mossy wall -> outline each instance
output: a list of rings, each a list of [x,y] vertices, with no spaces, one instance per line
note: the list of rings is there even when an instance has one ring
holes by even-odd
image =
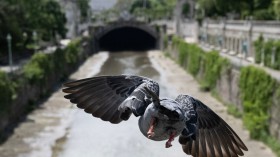
[[[266,139],[270,139],[271,135],[275,137],[280,141],[280,99],[280,86],[278,82],[263,70],[253,66],[243,67],[240,69],[232,65],[229,60],[220,56],[219,53],[214,51],[206,52],[196,45],[186,43],[179,38],[175,37],[172,44],[172,50],[170,56],[175,56],[172,54],[178,54],[177,61],[180,65],[196,78],[201,84],[201,88],[216,93],[221,100],[227,104],[234,105],[242,114],[242,118],[245,126],[250,132],[251,137],[262,140],[267,143],[271,142]]]
[[[45,97],[51,93],[54,88],[54,86],[62,80],[66,79],[68,75],[72,73],[85,58],[86,54],[80,40],[76,40],[71,42],[66,48],[62,49],[58,49],[54,52],[48,54],[40,52],[36,53],[32,57],[28,62],[21,70],[17,72],[12,75],[8,75],[4,72],[0,72],[0,97],[1,101],[0,106],[0,142],[7,137],[7,135],[10,131],[12,124],[17,123],[19,120],[21,118],[32,109],[36,108],[37,101]]]

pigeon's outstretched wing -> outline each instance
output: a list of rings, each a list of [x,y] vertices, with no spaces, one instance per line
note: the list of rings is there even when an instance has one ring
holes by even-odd
[[[127,120],[133,112],[137,116],[142,115],[150,102],[150,97],[145,88],[147,88],[155,93],[159,96],[159,87],[157,83],[150,79],[143,77],[128,75],[121,75],[119,76],[102,76],[89,78],[75,81],[64,84],[63,92],[68,93],[65,97],[66,99],[70,99],[71,102],[77,104],[77,108],[78,107],[85,110],[85,112],[89,113],[96,117],[100,118],[105,121],[109,121],[112,123],[118,123],[123,120]]]
[[[179,138],[179,141],[182,146],[184,152],[195,157],[236,157],[244,155],[243,150],[247,151],[248,149],[239,137],[229,125],[221,118],[208,107],[200,101],[190,96],[186,95],[180,95],[175,99],[181,106],[185,113],[186,121],[186,126]]]

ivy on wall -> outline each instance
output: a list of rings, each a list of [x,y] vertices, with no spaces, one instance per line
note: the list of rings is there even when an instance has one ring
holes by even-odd
[[[197,79],[202,82],[203,89],[208,90],[209,90],[213,89],[216,85],[217,80],[219,79],[221,74],[222,70],[228,68],[229,64],[230,65],[228,60],[221,57],[219,55],[217,51],[208,52],[204,52],[201,48],[194,44],[189,44],[184,41],[184,40],[177,37],[174,37],[172,41],[174,42],[172,44],[173,48],[177,49],[179,54],[178,59],[178,63],[194,76],[195,76],[200,72],[198,71],[203,71],[203,77]]]
[[[216,87],[216,83],[219,78],[220,78],[222,70],[228,68],[229,64],[229,62],[227,59],[220,57],[218,52],[217,51],[213,51],[211,52],[205,53],[204,60],[204,73],[203,82],[204,88],[214,89]]]
[[[245,125],[251,133],[251,137],[259,139],[262,136],[268,132],[268,117],[269,119],[268,110],[272,103],[272,96],[275,88],[276,82],[274,79],[263,70],[252,66],[242,68],[241,73],[239,84],[241,91],[241,97],[244,107],[244,111],[243,120]]]
[[[17,87],[23,86],[26,82],[28,84],[42,87],[40,92],[44,94],[48,79],[54,74],[56,78],[61,79],[65,77],[67,72],[65,71],[65,67],[72,67],[76,65],[80,57],[81,47],[80,40],[76,41],[72,42],[64,49],[58,49],[53,53],[49,54],[41,53],[41,52],[34,54],[27,64],[25,64],[22,70],[17,78],[12,79],[4,72],[0,71],[0,101],[1,99],[0,108],[0,112],[7,113],[11,104],[16,97],[17,93]]]

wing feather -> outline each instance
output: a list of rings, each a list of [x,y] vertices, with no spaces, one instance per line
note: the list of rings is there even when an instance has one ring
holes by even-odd
[[[244,155],[243,151],[247,151],[248,150],[246,146],[239,137],[229,125],[213,111],[203,103],[196,99],[187,95],[180,95],[175,99],[181,106],[181,107],[186,114],[185,114],[187,121],[186,120],[186,128],[180,136],[180,142],[185,153],[192,155],[196,157],[233,157],[243,156]],[[188,128],[189,125],[195,125],[196,128],[192,134]],[[187,120],[195,118],[196,118],[195,124],[191,121]],[[195,112],[195,115],[189,114]],[[194,136],[191,135],[194,134]]]
[[[62,91],[68,94],[64,96],[67,100],[68,99],[86,112],[91,114],[95,117],[101,118],[102,120],[111,122],[112,123],[118,123],[122,121],[121,115],[125,112],[126,116],[124,120],[128,119],[132,111],[136,116],[141,115],[148,105],[145,98],[149,97],[149,93],[145,92],[144,86],[145,87],[159,95],[159,87],[157,83],[150,79],[144,77],[129,75],[121,75],[119,76],[101,76],[83,79],[66,83],[64,85],[65,88]]]

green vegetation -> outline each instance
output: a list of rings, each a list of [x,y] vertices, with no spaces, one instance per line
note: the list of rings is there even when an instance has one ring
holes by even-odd
[[[34,83],[42,84],[50,73],[53,66],[51,63],[52,63],[50,60],[50,56],[46,54],[42,53],[38,53],[34,54],[29,62],[24,66],[23,70],[23,74],[24,76],[29,82]]]
[[[256,53],[255,55],[255,59],[256,63],[263,63],[265,66],[270,67],[275,69],[280,70],[280,41],[272,41],[274,40],[264,41],[264,40],[262,36],[260,36],[258,40],[256,40],[254,44]],[[273,62],[273,58],[274,56],[274,60]]]
[[[79,45],[80,41],[78,40],[73,42],[72,42],[63,50],[59,49],[54,52],[54,53],[50,54],[38,53],[34,54],[29,62],[24,66],[23,71],[24,78],[25,78],[31,83],[35,83],[40,84],[45,83],[50,75],[55,74],[63,74],[63,70],[62,72],[63,66],[70,66],[75,64],[78,60],[81,50],[80,46]]]
[[[89,4],[89,0],[77,0],[77,5],[80,11],[81,21],[81,22],[85,22],[86,20],[89,16],[90,5]]]
[[[199,13],[203,12],[205,17],[213,17],[213,18],[221,16],[228,16],[230,15],[237,19],[245,19],[251,16],[256,20],[274,20],[279,19],[280,15],[279,10],[279,0],[230,0],[226,1],[222,0],[198,0],[198,6],[199,4],[198,13]]]
[[[177,1],[175,0],[133,0],[135,1],[127,0],[118,0],[116,5],[115,8],[120,12],[127,10],[133,15],[139,16],[143,16],[147,18],[148,19],[154,19],[167,18],[165,17],[171,18],[173,14],[173,10],[175,6]]]
[[[205,87],[210,89],[214,89],[216,85],[217,80],[219,79],[221,74],[222,70],[228,68],[229,64],[229,62],[227,59],[220,57],[218,52],[214,51],[211,52],[207,53],[206,53],[204,57],[204,76],[202,82],[204,86]]]
[[[54,41],[57,36],[64,37],[67,31],[65,27],[66,21],[65,14],[61,10],[59,3],[55,0],[0,0],[0,48],[0,56],[4,56],[8,53],[4,52],[7,51],[7,44],[6,37],[9,32],[12,37],[12,42],[13,50],[19,50],[13,52],[17,53],[21,50],[27,49],[28,45],[35,43],[34,39],[33,32],[36,31],[38,35],[36,40],[39,41],[41,40],[46,41]]]
[[[236,106],[237,105],[229,104],[227,106],[227,112],[237,118],[242,118],[243,114],[244,113],[240,112]]]
[[[80,40],[71,42],[65,49],[57,49],[54,53],[46,54],[42,53],[38,53],[34,54],[28,63],[24,66],[22,71],[15,79],[11,79],[6,73],[0,71],[0,97],[1,101],[0,106],[0,112],[5,112],[9,109],[9,105],[12,104],[14,99],[16,98],[17,92],[21,92],[17,88],[27,85],[40,87],[39,88],[40,97],[46,94],[52,89],[52,82],[49,82],[54,79],[58,81],[65,78],[73,68],[75,68],[82,56],[81,53],[82,49],[81,48]],[[29,102],[33,102],[38,98],[32,98]]]
[[[190,73],[194,76],[198,74],[200,70],[203,71],[203,77],[197,79],[202,83],[202,89],[205,90],[212,90],[216,86],[216,82],[220,77],[222,71],[227,69],[229,65],[230,65],[228,60],[223,58],[219,56],[218,52],[214,51],[206,53],[200,48],[197,45],[193,44],[188,44],[183,40],[179,38],[175,37],[171,40],[173,41],[172,46],[173,48],[177,49],[179,54],[178,59],[178,63],[185,68]]]
[[[5,113],[5,112],[8,108],[9,104],[16,98],[16,83],[11,80],[7,75],[7,74],[1,71],[0,72],[0,98],[1,102],[0,105],[0,112],[1,114]]]
[[[272,101],[272,97],[275,85],[275,80],[263,70],[252,66],[249,66],[242,68],[240,78],[239,85],[241,92],[241,97],[244,107],[244,114],[243,118],[245,126],[248,128],[251,133],[251,137],[259,139],[263,134],[268,132],[268,117],[269,119],[268,110]]]
[[[261,63],[262,61],[262,51],[264,51],[263,48],[264,40],[263,35],[260,35],[258,39],[258,41],[257,39],[254,43],[255,53],[255,62],[257,63]]]

